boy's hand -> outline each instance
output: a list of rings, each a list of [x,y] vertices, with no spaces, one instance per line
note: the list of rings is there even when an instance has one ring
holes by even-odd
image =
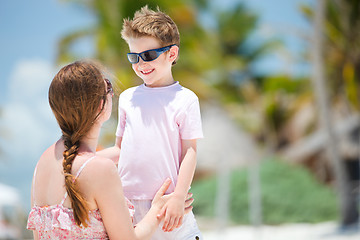
[[[170,232],[176,228],[180,227],[182,224],[184,213],[185,206],[184,208],[184,206],[185,202],[183,198],[173,195],[164,206],[161,211],[161,215],[165,213],[164,223],[162,228],[164,232]]]

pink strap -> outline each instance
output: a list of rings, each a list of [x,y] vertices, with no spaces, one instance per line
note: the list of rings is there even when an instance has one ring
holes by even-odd
[[[77,179],[84,168],[90,161],[96,157],[97,156],[94,156],[90,158],[84,163],[83,164],[78,171],[73,181],[75,181]],[[61,204],[62,206],[65,201],[68,195],[68,194],[66,191],[63,199],[62,199]]]

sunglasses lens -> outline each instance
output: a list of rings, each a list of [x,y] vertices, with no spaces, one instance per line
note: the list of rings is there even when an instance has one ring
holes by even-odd
[[[139,60],[139,56],[136,54],[128,53],[127,56],[130,63],[137,63]]]
[[[158,51],[153,50],[149,50],[151,51],[148,51],[141,53],[141,56],[144,61],[150,61],[154,60],[159,56],[157,52]]]
[[[156,59],[163,53],[169,50],[173,45],[171,45],[166,47],[155,49],[154,49],[142,52],[143,53],[128,53],[127,56],[130,63],[135,64],[139,62],[139,58],[140,56],[142,60],[146,62],[152,61]]]

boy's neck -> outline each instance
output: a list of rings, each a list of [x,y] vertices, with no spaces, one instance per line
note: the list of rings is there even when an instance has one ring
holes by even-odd
[[[156,81],[156,83],[154,84],[146,84],[144,81],[144,85],[147,87],[152,88],[157,88],[166,87],[172,85],[176,82],[172,76],[168,78],[161,81]]]
[[[145,83],[143,84],[147,87],[152,88],[157,88],[166,87],[172,85],[176,83],[176,81],[172,80],[174,81],[166,83],[159,85],[154,86],[150,85],[148,85]]]

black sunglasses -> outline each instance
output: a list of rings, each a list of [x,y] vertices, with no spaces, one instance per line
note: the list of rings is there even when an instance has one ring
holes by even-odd
[[[169,50],[171,47],[176,45],[177,44],[173,44],[165,47],[154,49],[144,51],[140,53],[128,53],[127,55],[128,59],[131,64],[135,64],[139,62],[139,56],[143,61],[147,62],[152,61],[156,59],[163,53]]]
[[[105,77],[104,81],[105,79],[107,89],[106,92],[106,94],[109,94],[110,93],[112,97],[114,94],[114,93],[111,82],[107,79]]]

